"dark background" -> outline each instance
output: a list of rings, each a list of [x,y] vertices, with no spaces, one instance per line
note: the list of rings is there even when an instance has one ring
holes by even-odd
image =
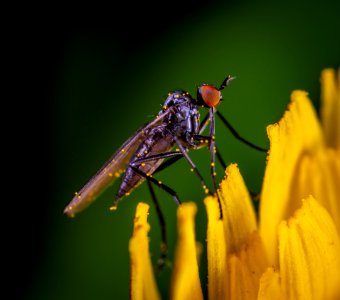
[[[108,210],[118,186],[118,181],[110,188],[89,208],[74,219],[69,219],[61,213],[76,191],[91,177],[120,145],[141,125],[148,121],[158,111],[168,92],[174,89],[186,89],[195,96],[196,86],[204,82],[219,85],[229,73],[238,78],[223,92],[224,100],[219,109],[243,137],[263,147],[269,147],[265,127],[280,118],[288,103],[290,94],[295,89],[306,89],[317,108],[319,101],[319,74],[324,67],[338,67],[340,62],[339,27],[337,1],[324,1],[320,3],[286,1],[282,4],[274,4],[270,1],[174,1],[152,5],[147,3],[137,5],[129,2],[112,7],[90,6],[63,6],[58,5],[21,7],[21,13],[14,15],[7,27],[9,55],[4,57],[10,68],[7,78],[14,82],[8,102],[14,107],[6,128],[11,128],[11,152],[14,156],[8,176],[15,185],[10,187],[12,193],[4,198],[6,218],[4,232],[9,237],[6,247],[10,255],[5,255],[6,273],[11,295],[25,299],[127,299],[129,288],[129,265],[128,246],[136,204],[141,200],[151,204],[146,185],[142,186],[121,202],[117,211],[113,213]],[[265,165],[265,155],[249,148],[234,139],[221,123],[217,121],[217,141],[226,163],[237,162],[250,190],[259,193]],[[157,176],[176,190],[183,201],[195,201],[199,209],[197,217],[197,239],[204,244],[206,223],[202,191],[197,179],[183,160]],[[176,239],[176,207],[171,197],[156,189],[157,193],[167,220],[171,258]],[[160,237],[155,210],[151,205],[149,218],[152,228],[150,233],[151,251],[156,262]],[[209,178],[209,154],[205,149],[190,154],[205,177]],[[166,299],[171,271],[167,269],[156,278],[162,294]],[[201,283],[206,290],[205,251],[201,261]],[[218,168],[219,180],[223,177],[223,170]]]

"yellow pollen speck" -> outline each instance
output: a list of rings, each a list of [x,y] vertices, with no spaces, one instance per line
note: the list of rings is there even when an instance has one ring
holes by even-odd
[[[195,169],[191,168],[190,171],[193,172],[194,170]]]
[[[145,165],[145,163],[143,163],[140,165],[144,167]]]
[[[131,193],[127,192],[126,191],[125,196],[129,196],[130,194]]]
[[[79,192],[75,192],[75,195],[79,194],[77,193]]]
[[[114,175],[111,173],[112,172],[108,173],[108,176],[112,177]]]
[[[122,149],[121,152],[125,152],[125,149]]]
[[[205,141],[201,140],[200,139],[200,143],[203,143]]]
[[[173,97],[178,98],[179,98],[179,95],[177,94]]]
[[[120,173],[119,172],[115,172],[115,174],[114,174],[116,177],[120,177]]]
[[[157,114],[156,118],[158,119],[159,117]]]
[[[169,92],[168,95],[169,96],[173,94]]]
[[[205,142],[206,143],[210,142],[206,139]]]
[[[145,150],[144,153],[147,154],[148,152],[149,151]]]
[[[161,185],[162,185],[162,181],[158,181],[158,184]]]
[[[81,197],[82,196],[78,195],[77,198],[80,199]]]
[[[214,171],[213,176],[216,176],[218,174],[215,172]]]
[[[210,192],[208,191],[210,190],[206,189],[204,190],[205,194],[208,194]]]
[[[212,167],[216,165],[215,164],[213,161],[211,164]]]
[[[205,189],[208,187],[205,185],[202,186],[204,190]]]
[[[112,159],[112,162],[115,162],[115,159]]]
[[[175,151],[177,152],[180,152],[180,149],[178,148],[177,147]]]
[[[115,204],[109,207],[111,208],[108,208],[112,211],[117,210],[117,205]]]
[[[142,155],[138,154],[137,153],[137,157],[140,157]]]
[[[151,173],[146,173],[146,177],[147,175],[149,178],[150,174]]]
[[[166,104],[165,106],[164,104],[163,109],[166,110],[167,108]]]

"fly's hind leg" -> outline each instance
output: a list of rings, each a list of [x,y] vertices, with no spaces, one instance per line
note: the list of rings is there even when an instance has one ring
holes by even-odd
[[[137,168],[138,167],[132,166],[130,164],[130,166],[133,170],[135,172],[157,186],[171,195],[175,201],[178,206],[179,204],[180,206],[181,202],[178,197],[176,192],[173,189],[152,177],[152,175],[145,174],[145,173]]]
[[[156,210],[160,225],[161,229],[161,236],[162,240],[161,245],[161,252],[160,256],[158,260],[158,270],[160,270],[164,267],[166,260],[168,249],[165,220],[157,199],[151,184],[152,183],[156,185],[171,195],[175,201],[177,205],[182,204],[178,197],[176,192],[168,186],[157,180],[149,175],[146,174],[137,168],[138,167],[131,166],[134,172],[145,178],[146,178],[150,191],[152,200],[153,200]]]
[[[160,252],[161,250],[160,256],[157,263],[157,268],[158,270],[162,270],[167,260],[168,248],[167,236],[166,231],[166,225],[164,216],[162,212],[157,198],[154,190],[150,181],[147,181],[148,186],[151,196],[152,199],[155,206],[160,226],[161,230],[161,240]]]

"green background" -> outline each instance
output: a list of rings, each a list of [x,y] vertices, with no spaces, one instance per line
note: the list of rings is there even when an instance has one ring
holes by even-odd
[[[319,78],[322,68],[338,67],[340,62],[339,23],[339,6],[336,1],[306,2],[288,0],[277,4],[272,1],[198,2],[192,10],[188,4],[184,10],[180,3],[168,4],[162,9],[146,5],[136,8],[135,13],[145,14],[145,19],[140,15],[136,23],[130,15],[133,6],[110,11],[113,19],[122,18],[117,31],[95,26],[96,22],[76,26],[46,34],[56,34],[60,41],[65,33],[68,37],[60,51],[60,57],[51,80],[47,114],[49,161],[48,192],[41,203],[44,215],[40,221],[39,242],[26,284],[21,290],[24,299],[129,299],[129,261],[128,244],[132,231],[133,219],[137,202],[142,201],[151,204],[149,220],[151,225],[150,246],[154,263],[159,253],[160,232],[158,221],[145,183],[121,202],[116,212],[110,212],[109,208],[119,185],[118,181],[101,195],[97,201],[74,219],[68,218],[61,212],[73,196],[127,138],[159,111],[169,90],[184,89],[196,96],[196,86],[204,82],[219,85],[228,73],[237,77],[223,93],[224,100],[219,109],[240,134],[257,145],[269,147],[265,126],[277,121],[282,115],[289,101],[290,93],[295,89],[307,89],[316,107],[319,103]],[[254,150],[236,140],[217,119],[217,143],[226,162],[238,164],[247,185],[251,191],[259,193],[265,165],[265,154]],[[196,219],[197,240],[205,244],[206,217],[203,202],[204,195],[197,179],[183,160],[156,176],[175,189],[182,201],[195,201],[198,207]],[[160,190],[155,189],[166,217],[171,260],[176,240],[176,205],[170,196]],[[204,149],[189,153],[205,177],[209,180],[209,152]],[[159,288],[165,299],[168,295],[171,270],[167,268],[156,276]],[[204,250],[200,266],[202,288],[206,294],[206,252]],[[223,178],[223,170],[218,166],[218,179]],[[132,26],[132,30],[121,33],[119,29]],[[139,28],[144,20],[150,25]]]

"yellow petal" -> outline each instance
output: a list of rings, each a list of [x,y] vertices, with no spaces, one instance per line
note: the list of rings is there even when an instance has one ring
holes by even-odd
[[[219,195],[222,203],[223,218],[227,249],[228,252],[236,252],[244,244],[245,244],[250,233],[257,229],[256,217],[249,193],[246,187],[243,179],[236,164],[231,164],[226,170],[226,178],[221,182]]]
[[[259,281],[262,274],[268,266],[261,240],[257,232],[253,232],[248,238],[246,243],[238,253],[229,256],[228,263],[229,275],[230,279],[229,284],[229,297],[226,299],[257,299],[259,288]]]
[[[199,300],[204,298],[203,297],[199,276],[197,260],[196,246],[194,226],[194,219],[197,209],[195,203],[184,203],[177,209],[178,227],[178,236],[174,262],[174,266],[172,274],[171,287],[171,294],[170,299],[178,300],[195,299]]]
[[[331,69],[325,69],[321,75],[321,105],[320,109],[321,115],[321,119],[324,131],[326,141],[328,146],[335,148],[340,149],[340,77],[339,73],[337,79],[335,70]],[[339,71],[340,74],[340,68]]]
[[[257,291],[255,283],[252,277],[250,272],[244,263],[242,263],[238,257],[234,255],[232,255],[229,260],[230,278],[230,295],[228,299],[239,300],[247,299],[251,300],[257,298]]]
[[[281,220],[287,219],[298,205],[298,201],[293,202],[290,196],[293,183],[295,178],[296,166],[303,153],[312,153],[324,147],[323,135],[314,109],[305,91],[296,91],[292,93],[289,109],[278,123],[268,126],[267,130],[270,141],[270,149],[267,162],[261,195],[260,210],[260,231],[267,251],[272,264],[277,264],[277,226]]]
[[[288,222],[284,221],[279,225],[279,247],[280,275],[282,282],[282,289],[288,299],[340,299],[340,242],[339,237],[332,219],[326,210],[311,197],[303,202],[303,205]]]
[[[340,152],[330,148],[328,149],[320,150],[313,154],[303,156],[298,164],[296,180],[291,192],[291,198],[300,199],[306,198],[311,194],[328,210],[334,221],[339,233],[340,231],[340,190],[339,186],[340,182]]]
[[[208,270],[208,293],[209,299],[219,300],[226,299],[228,292],[227,258],[227,254],[223,222],[220,218],[220,212],[218,202],[216,198],[209,196],[204,201],[206,207],[208,219],[207,234],[207,248]]]
[[[130,294],[130,298],[134,300],[156,300],[161,298],[157,288],[154,276],[153,269],[149,252],[149,242],[147,234],[151,228],[147,222],[147,218],[149,207],[146,203],[139,203],[137,207],[134,222],[133,236],[130,240],[129,246],[131,265]]]
[[[260,286],[257,300],[284,300],[286,299],[282,293],[281,288],[281,284],[280,280],[279,273],[277,272],[272,268],[268,268],[265,273],[261,276],[260,282]]]

